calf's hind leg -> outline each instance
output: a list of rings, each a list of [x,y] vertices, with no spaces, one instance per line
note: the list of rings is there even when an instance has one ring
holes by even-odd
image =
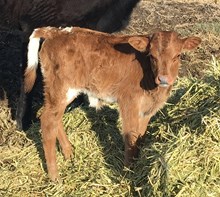
[[[43,146],[47,165],[48,173],[49,176],[52,181],[55,181],[59,179],[58,170],[56,162],[56,139],[58,139],[62,149],[63,155],[64,153],[65,158],[70,158],[70,157],[72,153],[71,145],[63,129],[62,118],[65,108],[65,106],[61,106],[61,104],[55,105],[53,103],[53,106],[49,105],[45,105],[44,109],[41,116],[41,125],[43,142]]]
[[[57,137],[62,150],[63,156],[64,154],[65,159],[69,159],[71,158],[73,154],[72,150],[72,146],[68,139],[66,134],[63,128],[62,117],[62,115],[60,119],[59,118],[60,123],[58,125],[58,132]]]
[[[48,173],[49,178],[53,181],[55,181],[59,179],[58,171],[56,161],[56,145],[57,129],[57,125],[55,119],[55,114],[49,106],[45,106],[43,110],[42,114],[40,118],[41,122],[42,135],[43,147],[46,161]]]

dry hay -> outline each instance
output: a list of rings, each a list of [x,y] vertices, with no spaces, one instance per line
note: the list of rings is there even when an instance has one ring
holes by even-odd
[[[153,1],[143,0],[133,13],[131,23],[122,33],[150,33],[158,28],[168,30],[174,29],[184,36],[197,35],[201,37],[203,41],[202,45],[194,52],[186,53],[182,56],[183,62],[181,73],[182,77],[178,79],[171,97],[166,105],[152,120],[149,126],[146,140],[133,170],[123,169],[123,143],[120,133],[121,123],[118,119],[117,105],[110,105],[97,112],[92,108],[84,107],[78,108],[65,114],[63,121],[69,138],[74,147],[74,159],[70,161],[65,161],[58,148],[58,163],[63,183],[55,184],[50,182],[47,177],[39,127],[39,123],[34,123],[30,129],[26,132],[16,130],[14,122],[11,118],[11,113],[6,101],[1,101],[0,106],[0,196],[115,196],[125,196],[160,197],[164,196],[191,197],[205,197],[209,196],[216,197],[220,196],[220,104],[220,65],[219,61],[220,51],[219,47],[220,31],[220,7],[211,0],[189,1],[184,0],[170,1],[166,0]]]

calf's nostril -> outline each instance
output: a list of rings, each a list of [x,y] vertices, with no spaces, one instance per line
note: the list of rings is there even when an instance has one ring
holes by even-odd
[[[167,76],[160,75],[159,77],[158,75],[158,79],[159,83],[158,85],[162,87],[167,87],[169,85],[168,81],[169,81]]]
[[[166,83],[164,84],[168,83],[168,77],[166,76],[159,76],[158,78],[161,84],[162,83]]]

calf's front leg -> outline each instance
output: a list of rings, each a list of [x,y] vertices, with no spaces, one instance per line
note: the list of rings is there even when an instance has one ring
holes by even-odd
[[[125,145],[125,161],[124,163],[126,167],[129,167],[138,156],[139,152],[139,146],[141,141],[143,141],[143,140],[150,117],[141,115],[139,111],[138,105],[132,104],[126,106],[126,109],[122,109],[121,111],[123,136]]]

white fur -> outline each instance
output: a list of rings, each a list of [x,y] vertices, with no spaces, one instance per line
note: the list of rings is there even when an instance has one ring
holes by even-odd
[[[81,93],[87,94],[88,96],[89,102],[90,107],[96,107],[94,108],[99,109],[102,105],[102,101],[104,101],[108,103],[112,103],[118,101],[115,98],[111,97],[106,97],[102,98],[96,97],[96,95],[91,92],[87,91],[89,90],[81,89],[69,88],[66,94],[66,102],[69,103]]]
[[[28,46],[28,55],[27,53],[28,59],[28,68],[31,68],[36,69],[38,65],[38,52],[40,45],[40,38],[36,38],[34,37],[34,33],[30,36],[30,40]]]
[[[89,96],[88,95],[89,102],[91,107],[99,108],[100,104],[100,102],[98,98],[97,97]]]
[[[81,91],[76,89],[70,88],[69,88],[66,94],[66,102],[69,103],[76,97],[77,97],[80,92]]]
[[[63,29],[62,30],[62,31],[71,32],[73,28],[71,27],[67,27]]]
[[[108,103],[114,103],[118,100],[116,98],[112,97],[105,97],[103,100]]]

